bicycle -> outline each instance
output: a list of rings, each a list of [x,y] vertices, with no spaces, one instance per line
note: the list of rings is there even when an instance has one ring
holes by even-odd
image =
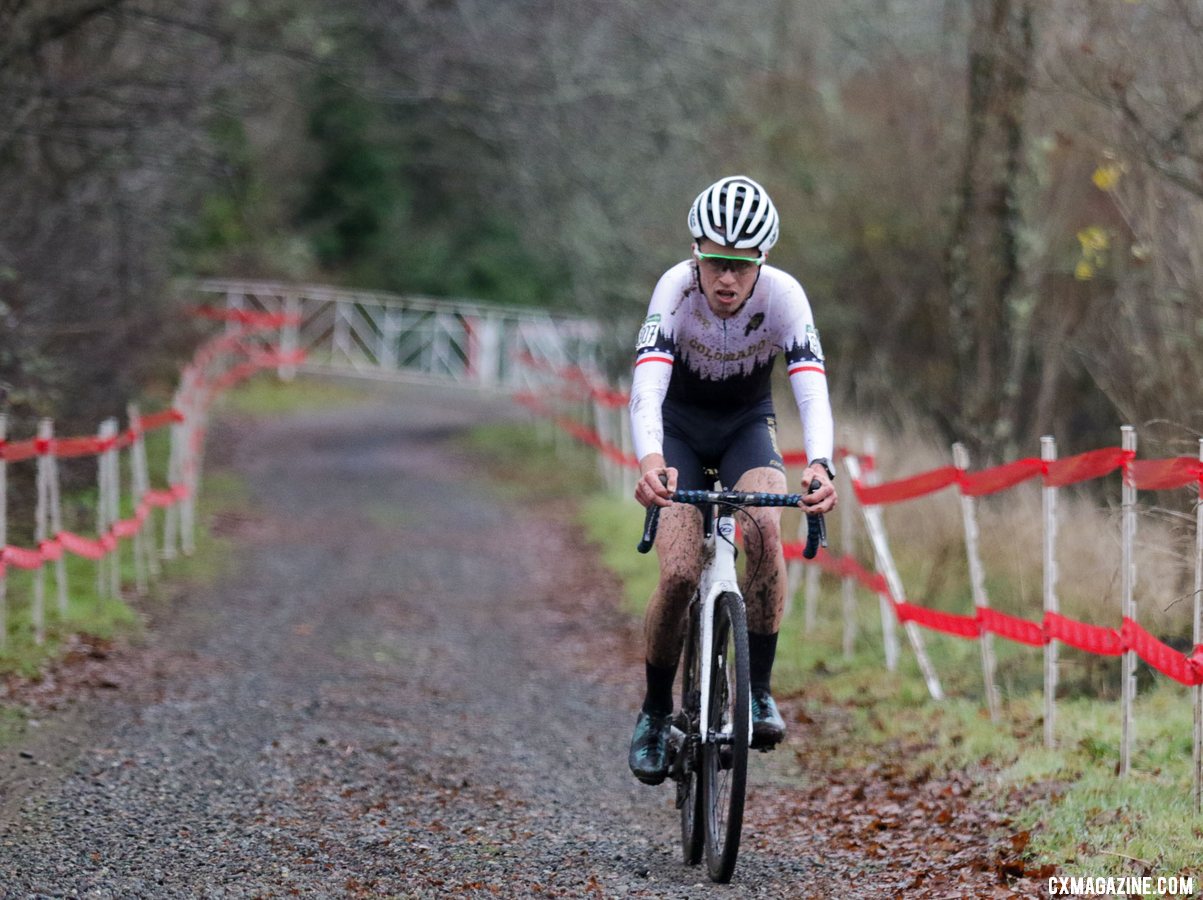
[[[676,805],[680,811],[684,863],[698,865],[705,854],[709,876],[714,882],[727,883],[733,874],[740,844],[745,795],[748,753],[752,736],[749,658],[744,600],[736,579],[735,512],[748,507],[799,506],[804,495],[694,490],[674,492],[672,501],[697,505],[703,512],[704,564],[698,586],[688,608],[680,710],[674,717],[670,745],[669,776],[677,785]],[[819,546],[827,546],[823,515],[808,515],[808,537],[803,556],[812,560]],[[654,544],[661,506],[647,509],[643,538],[636,549],[647,554]],[[820,487],[817,478],[809,485],[812,492]]]

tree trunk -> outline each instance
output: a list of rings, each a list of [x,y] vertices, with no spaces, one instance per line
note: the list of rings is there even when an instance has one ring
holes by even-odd
[[[1033,52],[1032,0],[977,0],[970,34],[967,133],[954,225],[947,253],[947,280],[956,371],[955,408],[950,417],[962,437],[980,451],[1013,432],[1015,423],[999,421],[1015,342],[1013,294],[1019,281],[1019,182],[1023,172],[1024,133],[1023,110]]]

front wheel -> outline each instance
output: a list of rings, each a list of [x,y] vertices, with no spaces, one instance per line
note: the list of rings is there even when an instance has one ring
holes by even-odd
[[[750,729],[750,680],[745,609],[742,597],[728,591],[717,598],[714,611],[714,640],[711,648],[709,714],[709,734],[703,736],[702,774],[706,831],[705,845],[708,869],[712,880],[723,883],[729,881],[734,870],[740,842],[745,795]]]
[[[685,736],[678,752],[684,756],[680,761],[681,776],[677,783],[677,804],[680,810],[683,859],[687,865],[697,865],[702,859],[704,844],[704,808],[699,746],[696,736],[699,724],[700,684],[699,640],[700,632],[697,614],[698,606],[695,599],[689,614],[682,675],[682,716],[681,729]]]

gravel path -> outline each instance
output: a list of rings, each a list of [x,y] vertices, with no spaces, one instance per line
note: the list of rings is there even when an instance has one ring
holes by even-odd
[[[891,860],[824,843],[805,804],[825,801],[789,775],[790,751],[753,759],[753,826],[731,887],[710,886],[702,869],[680,865],[671,789],[639,786],[626,771],[626,747],[637,699],[638,656],[630,627],[613,613],[613,590],[565,520],[495,491],[448,438],[497,407],[478,398],[415,387],[387,394],[387,401],[261,422],[227,421],[211,435],[210,464],[234,468],[250,488],[246,511],[214,523],[235,539],[236,554],[220,582],[189,594],[154,632],[154,651],[137,682],[93,693],[67,726],[52,726],[31,759],[5,751],[10,770],[46,763],[15,803],[0,804],[0,897],[198,897],[893,896],[906,882]]]

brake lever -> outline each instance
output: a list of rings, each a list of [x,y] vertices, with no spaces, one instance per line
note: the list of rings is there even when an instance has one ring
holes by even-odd
[[[642,554],[648,553],[653,547],[658,527],[659,514],[663,507],[654,504],[646,509],[644,529],[642,537],[637,547],[637,551]],[[667,486],[667,475],[660,475],[661,484]]]
[[[807,513],[808,525],[807,541],[803,551],[803,557],[808,560],[816,557],[819,547],[828,547],[824,515],[820,513]],[[820,479],[814,478],[810,484],[808,493],[813,493],[821,487]]]

